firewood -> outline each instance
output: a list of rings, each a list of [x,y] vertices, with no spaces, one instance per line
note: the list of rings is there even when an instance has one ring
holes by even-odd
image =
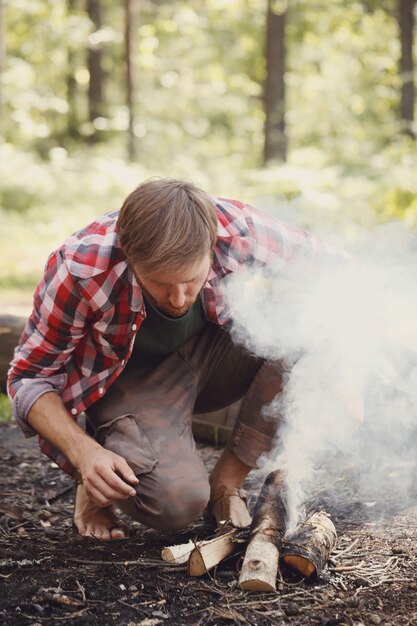
[[[274,591],[276,587],[276,582],[279,560],[279,554],[283,535],[285,531],[286,511],[282,496],[284,481],[282,471],[274,471],[267,476],[256,504],[250,531],[250,537],[239,579],[240,588],[251,591]]]
[[[188,563],[188,575],[193,576],[201,576],[213,568],[226,558],[234,553],[239,548],[239,543],[233,540],[235,536],[240,530],[236,528],[226,532],[210,540],[198,543],[196,545],[189,556]]]
[[[296,570],[305,577],[316,577],[322,571],[331,552],[335,545],[337,536],[335,528],[328,514],[323,511],[315,513],[302,524],[296,528],[293,532],[285,537],[283,545],[283,561],[290,567]]]
[[[205,540],[197,543],[194,541],[190,540],[187,543],[174,545],[163,548],[161,554],[161,558],[165,561],[169,563],[176,564],[185,564],[188,560],[191,553],[197,545],[201,547],[202,546],[210,542],[210,540]]]

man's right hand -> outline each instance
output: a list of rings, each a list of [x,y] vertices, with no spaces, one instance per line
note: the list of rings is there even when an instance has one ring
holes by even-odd
[[[100,507],[106,507],[116,500],[126,499],[131,496],[135,496],[136,492],[132,485],[136,485],[139,481],[127,463],[124,458],[104,448],[100,447],[85,458],[80,460],[78,468],[87,495]]]
[[[127,498],[137,494],[133,486],[139,482],[124,458],[104,448],[81,429],[69,416],[60,397],[55,393],[51,392],[44,394],[34,403],[27,416],[28,421],[35,430],[65,454],[72,464],[78,469],[88,497],[101,507],[106,507],[114,501]]]

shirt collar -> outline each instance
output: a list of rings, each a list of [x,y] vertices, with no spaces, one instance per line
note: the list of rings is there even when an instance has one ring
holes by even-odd
[[[129,288],[129,301],[131,310],[137,312],[145,310],[142,290],[136,279],[135,275],[129,265],[127,263],[127,273]]]

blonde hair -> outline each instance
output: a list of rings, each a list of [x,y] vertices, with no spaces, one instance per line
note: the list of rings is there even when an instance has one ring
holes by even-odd
[[[122,249],[132,263],[139,264],[149,272],[161,269],[178,269],[184,267],[184,264],[196,262],[212,251],[217,238],[217,217],[214,200],[205,192],[190,182],[178,179],[150,179],[138,186],[125,200],[119,214],[117,226]]]

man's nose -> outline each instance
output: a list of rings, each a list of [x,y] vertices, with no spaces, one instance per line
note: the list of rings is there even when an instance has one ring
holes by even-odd
[[[182,285],[178,285],[173,288],[170,292],[169,296],[169,300],[171,305],[176,308],[180,308],[184,306],[186,301],[186,296],[185,289]]]

